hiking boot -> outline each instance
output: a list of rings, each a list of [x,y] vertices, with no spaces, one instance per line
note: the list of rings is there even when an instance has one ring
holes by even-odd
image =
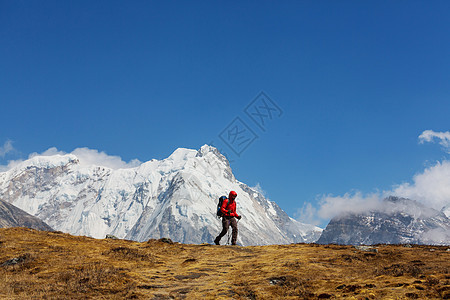
[[[215,245],[220,245],[219,241],[220,241],[217,237],[214,241]]]

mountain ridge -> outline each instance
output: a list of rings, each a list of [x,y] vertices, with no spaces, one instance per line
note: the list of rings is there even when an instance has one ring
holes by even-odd
[[[296,242],[309,242],[317,240],[322,229],[311,225],[299,223],[291,218],[274,202],[269,201],[259,192],[236,180],[227,159],[214,147],[204,145],[198,150],[178,148],[168,158],[161,160],[151,160],[131,168],[114,169],[93,165],[86,165],[76,156],[72,154],[34,157],[17,165],[6,172],[0,173],[0,197],[48,223],[55,229],[74,234],[102,238],[107,234],[140,241],[151,238],[168,237],[176,241],[188,243],[211,243],[220,230],[221,225],[215,214],[218,198],[230,190],[237,190],[238,212],[244,216],[239,225],[240,232],[238,242],[244,245],[281,244]]]

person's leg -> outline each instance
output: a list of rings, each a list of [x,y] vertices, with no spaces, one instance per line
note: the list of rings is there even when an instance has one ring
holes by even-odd
[[[228,228],[230,225],[230,221],[226,217],[222,217],[222,224],[223,228],[221,232],[216,238],[214,241],[218,246],[221,239],[221,238],[227,234]]]
[[[238,232],[237,221],[235,217],[232,217],[230,221],[232,229],[232,245],[236,245],[237,238]]]

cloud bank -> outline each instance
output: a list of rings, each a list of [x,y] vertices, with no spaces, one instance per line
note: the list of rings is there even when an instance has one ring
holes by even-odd
[[[446,160],[438,162],[433,166],[426,169],[421,173],[416,174],[413,178],[413,183],[404,183],[397,186],[391,191],[392,194],[416,200],[428,206],[439,210],[444,206],[450,203],[450,161]]]
[[[121,157],[117,156],[113,156],[109,155],[104,152],[99,152],[98,150],[90,149],[85,147],[83,148],[78,148],[71,152],[71,153],[79,158],[81,164],[88,165],[98,165],[114,169],[134,168],[142,164],[138,159],[134,159],[128,162],[123,161]]]
[[[372,210],[386,210],[386,204],[383,204],[382,200],[390,195],[407,198],[418,201],[426,206],[440,211],[445,206],[450,206],[450,160],[443,160],[415,174],[410,182],[403,183],[393,186],[390,190],[367,194],[357,191],[347,193],[342,196],[328,195],[320,195],[318,201],[318,206],[316,207],[310,203],[305,203],[302,208],[298,210],[297,215],[298,219],[303,222],[309,222],[312,224],[319,224],[336,216],[346,213],[360,213]],[[437,140],[446,152],[450,154],[450,132],[437,132],[430,130],[425,130],[418,138],[420,144],[427,142],[434,142]]]
[[[315,225],[319,225],[324,222],[336,216],[348,213],[360,213],[372,210],[381,209],[383,197],[378,193],[372,193],[366,195],[359,191],[352,191],[341,196],[327,195],[322,195],[318,196],[318,207],[316,207],[311,203],[308,202],[304,204],[302,208],[298,210],[296,216],[299,221]]]

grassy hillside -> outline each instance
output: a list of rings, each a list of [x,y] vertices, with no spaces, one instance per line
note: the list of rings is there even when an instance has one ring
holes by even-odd
[[[412,247],[380,245],[377,253],[358,250],[350,246],[303,244],[244,247],[178,244],[160,240],[151,240],[143,243],[121,240],[100,240],[54,232],[37,231],[23,228],[0,229],[0,299],[44,298],[59,299],[83,299],[90,298],[113,299],[231,299],[325,299],[342,298],[365,299],[406,299],[411,298],[450,299],[450,252],[447,247],[419,246]]]

